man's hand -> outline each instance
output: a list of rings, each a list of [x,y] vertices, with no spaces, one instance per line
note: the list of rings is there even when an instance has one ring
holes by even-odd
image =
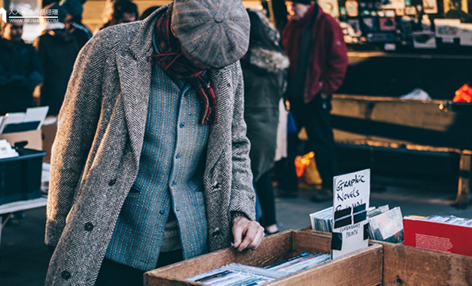
[[[245,216],[239,216],[233,219],[233,226],[232,230],[234,238],[234,243],[233,247],[239,251],[246,249],[256,249],[262,242],[264,238],[264,228],[260,226],[258,222],[248,220]]]

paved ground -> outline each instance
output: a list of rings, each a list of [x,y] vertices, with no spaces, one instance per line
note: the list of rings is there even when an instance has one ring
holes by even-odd
[[[0,286],[31,286],[42,285],[51,253],[43,243],[45,218],[45,207],[32,210],[26,211],[26,218],[22,220],[21,224],[6,226],[3,232],[0,253]],[[461,211],[450,206],[455,197],[456,185],[440,181],[410,180],[402,178],[385,176],[383,177],[373,177],[372,182],[371,206],[377,206],[388,204],[392,207],[400,206],[404,215],[413,215],[450,214],[462,217],[472,218],[472,206]],[[300,190],[297,198],[283,199],[277,199],[277,213],[279,225],[281,230],[302,228],[310,224],[309,213],[328,207],[331,202],[317,203],[310,202],[310,198],[313,191],[309,190]]]

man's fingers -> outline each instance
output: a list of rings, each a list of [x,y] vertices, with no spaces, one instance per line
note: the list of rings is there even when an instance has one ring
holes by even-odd
[[[258,244],[258,241],[255,241],[257,237],[260,241],[260,237],[258,237],[259,232],[264,229],[257,223],[255,222],[251,222],[247,225],[244,239],[238,248],[238,251],[241,251],[245,249],[254,242],[256,244]]]
[[[265,236],[263,228],[262,228],[257,232],[256,236],[251,244],[249,244],[248,248],[250,249],[254,249],[254,250],[258,248],[263,241]]]
[[[239,224],[241,223],[237,223],[233,225],[233,229],[234,243],[233,247],[237,248],[240,246],[245,229],[244,225]]]
[[[239,251],[243,251],[243,250],[248,248],[252,249],[256,249],[261,243],[264,238],[264,230],[258,222],[248,220],[248,219],[242,216],[239,216],[233,220],[233,226],[232,230],[234,238],[234,242],[233,247]]]

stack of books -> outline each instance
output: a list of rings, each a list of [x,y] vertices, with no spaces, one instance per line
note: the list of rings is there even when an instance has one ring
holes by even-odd
[[[233,263],[208,272],[203,273],[199,275],[187,278],[186,280],[201,283],[208,285],[225,286],[261,285],[282,277],[322,263],[331,259],[330,254],[304,253],[297,256],[263,268]]]
[[[433,215],[428,217],[411,216],[403,218],[404,230],[404,245],[421,248],[458,254],[472,256],[472,245],[470,242],[472,235],[472,220],[467,218],[462,218],[449,215]]]
[[[472,226],[472,219],[464,218],[457,217],[452,215],[431,215],[433,216],[426,217],[425,220],[426,220],[445,223],[453,225],[468,226]]]

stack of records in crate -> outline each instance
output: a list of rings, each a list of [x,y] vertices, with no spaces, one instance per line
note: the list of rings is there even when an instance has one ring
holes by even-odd
[[[208,285],[225,286],[261,285],[282,277],[322,263],[331,259],[331,254],[303,253],[299,255],[272,265],[267,266],[263,268],[233,263],[208,272],[207,272],[185,279],[191,281],[201,283]]]
[[[387,206],[387,211],[376,213],[369,214],[369,238],[374,240],[395,243],[403,242],[404,235],[403,230],[403,219],[401,211],[399,207],[396,207],[390,210],[389,211]]]
[[[400,208],[396,207],[390,210],[388,204],[377,208],[373,207],[369,208],[367,215],[369,218],[369,238],[375,240],[396,243],[403,241],[403,227],[402,214]],[[311,226],[313,230],[328,232],[332,232],[333,218],[333,206],[311,214],[310,213]]]
[[[317,230],[327,232],[332,232],[333,218],[333,207],[329,207],[320,211],[310,214],[311,225],[313,230]]]
[[[331,259],[331,254],[322,254],[316,253],[310,254],[306,252],[294,257],[284,261],[265,267],[265,269],[282,272],[288,274],[294,273],[329,260]]]

